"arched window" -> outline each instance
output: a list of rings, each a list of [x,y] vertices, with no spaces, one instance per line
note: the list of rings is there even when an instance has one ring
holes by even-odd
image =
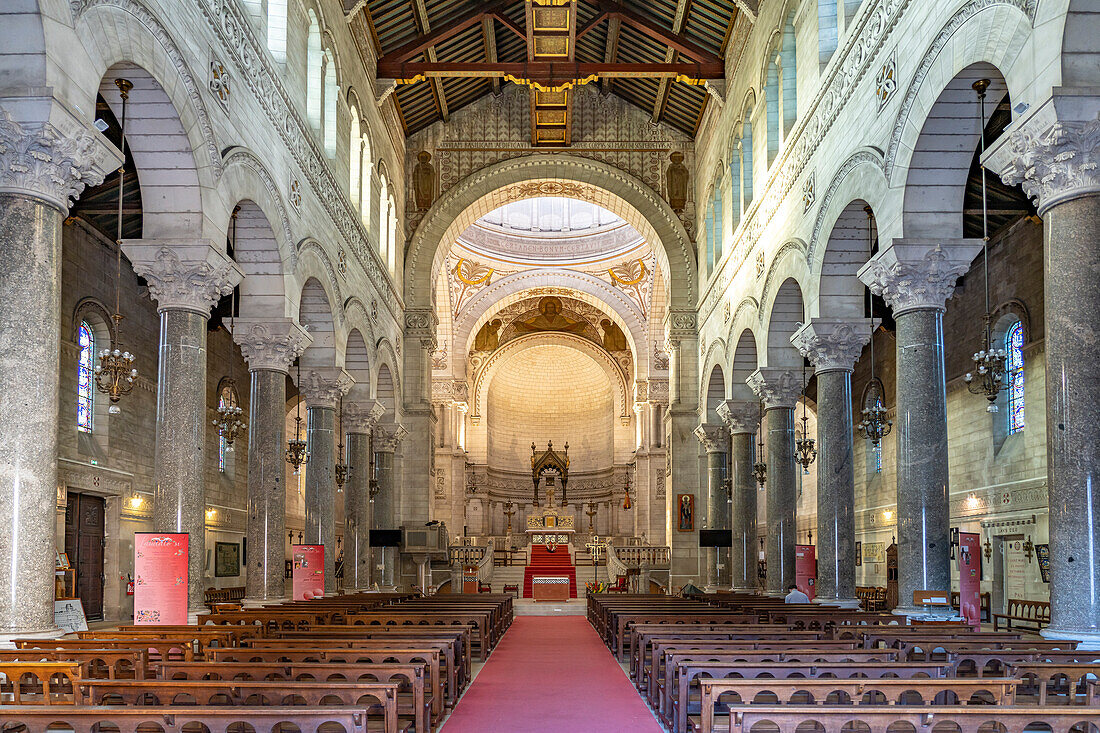
[[[778,152],[780,140],[780,104],[778,56],[773,52],[768,63],[764,90],[766,111],[766,138],[767,166],[770,167]]]
[[[706,243],[706,267],[705,276],[709,276],[714,267],[715,227],[713,199],[707,205],[705,217]]]
[[[753,135],[751,119],[752,108],[746,110],[741,141],[741,187],[743,203],[743,211],[747,211],[753,199]]]
[[[286,63],[287,30],[287,0],[267,0],[267,46],[277,63]]]
[[[735,232],[739,224],[741,212],[740,168],[741,164],[740,148],[735,144],[731,146],[730,155],[730,198],[731,230]]]
[[[384,172],[380,173],[379,208],[379,216],[378,239],[379,253],[384,262],[388,261],[388,241],[387,243],[389,229],[388,186]]]
[[[78,331],[78,343],[79,349],[77,381],[77,429],[90,434],[93,430],[94,401],[95,391],[94,377],[95,359],[95,339],[92,328],[86,321],[81,321]]]
[[[306,71],[306,105],[307,117],[310,125],[316,129],[320,129],[322,117],[322,76],[323,56],[321,44],[320,25],[313,10],[308,10],[309,24],[307,36]]]
[[[331,50],[327,50],[325,54],[323,80],[323,141],[326,152],[329,157],[335,157],[337,150],[337,102],[339,91],[334,56]]]
[[[715,233],[714,240],[714,265],[716,266],[722,261],[723,247],[724,223],[721,190],[721,176],[715,180],[713,196],[714,222]]]
[[[838,46],[839,33],[838,20],[838,0],[818,0],[818,25],[819,59],[820,68],[824,69]]]
[[[351,121],[349,137],[349,198],[355,210],[361,210],[361,200],[360,196],[362,172],[362,160],[361,151],[362,143],[359,117],[357,107],[351,106]]]
[[[781,117],[783,125],[783,140],[789,134],[797,118],[797,65],[796,42],[794,23],[795,10],[792,8],[786,20],[783,28],[779,55],[780,59],[780,86]]]
[[[363,129],[361,136],[360,178],[361,194],[361,218],[363,225],[369,229],[371,212],[371,182],[373,167],[369,137],[365,133],[366,120],[364,119],[361,124]]]
[[[397,249],[397,216],[395,202],[392,193],[388,198],[388,256],[387,260],[389,269],[391,275],[396,275]]]
[[[1024,342],[1023,322],[1017,321],[1005,332],[1004,347],[1007,355],[1006,362],[1006,385],[1008,397],[1007,433],[1011,435],[1024,429],[1025,410],[1023,346]]]

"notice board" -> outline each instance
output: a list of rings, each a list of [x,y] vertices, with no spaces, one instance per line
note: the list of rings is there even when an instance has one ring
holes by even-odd
[[[188,565],[189,537],[187,533],[135,533],[135,562],[134,623],[140,625],[187,625],[189,569]]]

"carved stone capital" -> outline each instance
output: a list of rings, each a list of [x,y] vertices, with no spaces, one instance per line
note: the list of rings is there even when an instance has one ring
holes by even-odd
[[[406,336],[434,337],[435,328],[438,323],[438,318],[433,309],[410,309],[405,312],[405,319],[404,328]]]
[[[666,322],[666,329],[669,339],[692,338],[697,335],[697,313],[693,310],[670,310]]]
[[[121,165],[121,155],[108,142],[50,99],[26,99],[19,102],[18,112],[30,115],[33,119],[21,119],[6,108],[0,108],[0,192],[26,195],[43,201],[65,213],[87,186],[96,186]]]
[[[763,400],[766,409],[773,409],[780,408],[791,409],[795,407],[802,388],[800,375],[796,370],[780,367],[761,367],[754,371],[746,380],[749,387]]]
[[[185,310],[209,316],[211,309],[221,297],[230,293],[243,280],[243,273],[232,259],[208,240],[180,239],[157,239],[153,240],[125,240],[122,244],[123,252],[132,263],[135,273],[147,280],[151,295],[157,301],[158,311],[173,310]]]
[[[403,426],[399,424],[394,424],[390,425],[377,425],[374,430],[375,450],[379,452],[394,452],[399,442],[405,438],[408,434],[408,430]]]
[[[859,270],[857,276],[875,294],[884,298],[891,307],[895,316],[911,310],[924,309],[945,310],[946,299],[951,296],[958,278],[969,270],[971,262],[981,249],[983,242],[979,239],[930,240],[910,239],[894,239],[890,245],[880,251]]]
[[[349,391],[355,382],[351,375],[341,368],[335,367],[327,367],[308,370],[302,373],[298,388],[308,407],[324,407],[335,408],[338,400]]]
[[[985,154],[984,163],[998,174],[1007,185],[1021,185],[1025,193],[1034,200],[1041,215],[1056,204],[1082,196],[1100,194],[1100,97],[1095,96],[1095,89],[1079,90],[1056,88],[1053,95],[1014,125],[1014,129],[997,140]]]
[[[669,381],[666,379],[649,379],[649,389],[648,398],[651,403],[662,403],[667,404],[669,401]]]
[[[718,416],[726,423],[731,434],[755,433],[760,423],[759,403],[754,402],[727,400],[721,403],[717,409]]]
[[[305,350],[312,342],[312,338],[304,327],[289,318],[235,318],[233,324],[234,340],[240,347],[242,355],[249,365],[250,370],[269,370],[289,373],[289,367]]]
[[[696,427],[693,433],[702,445],[706,453],[713,453],[722,452],[725,446],[725,440],[727,432],[724,426],[718,425],[712,425],[703,423]]]
[[[370,435],[379,419],[385,414],[385,406],[377,400],[344,404],[341,416],[342,428],[345,433],[363,434]]]
[[[790,340],[802,355],[808,358],[819,373],[834,370],[852,371],[864,345],[868,343],[872,328],[871,320],[862,318],[840,319],[817,318],[812,320],[797,330]]]

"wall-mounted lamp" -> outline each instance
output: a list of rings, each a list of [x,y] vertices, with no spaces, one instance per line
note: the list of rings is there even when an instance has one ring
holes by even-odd
[[[992,553],[992,546],[990,540],[987,538],[984,544],[983,549],[984,556],[987,562],[991,559]]]
[[[883,512],[883,516],[886,521],[890,521],[893,519],[894,513],[892,510],[886,510]]]
[[[1034,551],[1034,546],[1029,535],[1023,545],[1024,553],[1030,564],[1032,560]]]
[[[134,493],[129,499],[129,504],[130,508],[135,510],[140,509],[144,502],[144,498],[139,494]]]

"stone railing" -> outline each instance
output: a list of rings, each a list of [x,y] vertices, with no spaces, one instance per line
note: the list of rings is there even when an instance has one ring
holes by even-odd
[[[606,550],[606,563],[608,579],[611,584],[615,584],[620,576],[628,577],[628,567],[619,559],[616,548],[608,543]]]
[[[627,546],[613,547],[609,546],[609,557],[612,550],[618,561],[624,566],[632,569],[647,570],[663,570],[670,568],[671,554],[670,546]]]
[[[492,556],[492,552],[487,550],[486,546],[465,545],[457,546],[453,545],[449,547],[449,558],[452,566],[480,565],[486,555],[490,556],[490,563]]]
[[[480,583],[484,585],[488,585],[492,582],[494,567],[494,546],[491,539],[483,549],[483,555],[478,564],[478,578]]]

